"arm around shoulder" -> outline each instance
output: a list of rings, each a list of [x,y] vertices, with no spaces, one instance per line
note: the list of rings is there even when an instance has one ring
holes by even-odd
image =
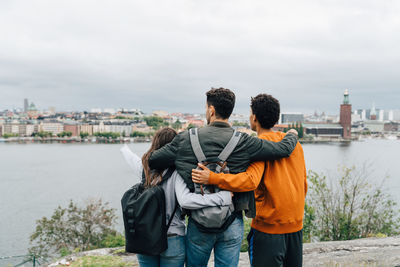
[[[251,159],[251,161],[257,161],[274,160],[286,157],[289,157],[293,150],[295,149],[298,139],[296,135],[289,133],[279,142],[274,142],[257,138],[255,137],[246,136],[247,140],[246,139],[248,149],[247,149]]]
[[[152,153],[149,159],[149,167],[152,169],[166,169],[174,165],[176,157],[176,154],[179,148],[180,139],[180,135],[179,133],[172,141],[172,142],[153,152]]]

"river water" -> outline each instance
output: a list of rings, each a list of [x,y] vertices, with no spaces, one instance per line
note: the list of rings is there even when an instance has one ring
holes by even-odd
[[[29,245],[29,237],[35,228],[35,221],[44,216],[50,216],[57,205],[66,206],[71,198],[79,204],[90,198],[101,198],[117,210],[117,215],[121,215],[120,202],[123,193],[132,185],[138,181],[132,174],[130,167],[126,164],[119,150],[123,146],[119,144],[9,144],[2,143],[0,147],[0,256],[19,255],[25,254]],[[396,201],[400,203],[400,161],[399,157],[400,141],[394,140],[367,140],[362,142],[353,142],[349,145],[333,144],[303,144],[307,168],[319,172],[336,173],[339,165],[361,165],[367,162],[374,171],[371,176],[379,182],[386,174],[390,177],[385,184]],[[140,156],[149,148],[149,143],[136,143],[128,146]],[[119,216],[117,230],[122,231],[122,222]],[[4,263],[0,261],[0,267]]]

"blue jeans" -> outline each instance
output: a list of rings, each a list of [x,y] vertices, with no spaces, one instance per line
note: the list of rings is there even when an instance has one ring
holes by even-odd
[[[140,267],[183,267],[185,260],[185,237],[177,235],[177,236],[168,237],[168,249],[157,256],[152,256],[140,254],[137,254],[137,256]]]
[[[238,217],[233,222],[223,233],[201,233],[191,219],[189,220],[186,239],[187,267],[207,267],[208,262],[212,249],[214,249],[214,257],[215,267],[234,267],[238,266],[241,245],[243,237],[244,226],[243,225],[243,217]]]

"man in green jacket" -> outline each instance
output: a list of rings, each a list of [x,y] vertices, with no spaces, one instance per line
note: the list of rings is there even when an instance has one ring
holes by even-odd
[[[235,193],[233,200],[235,210],[231,216],[230,220],[219,229],[209,232],[202,229],[189,218],[187,233],[187,263],[189,267],[196,266],[206,266],[211,252],[214,248],[215,266],[234,267],[238,264],[243,233],[243,224],[242,211],[246,211],[248,217],[255,217],[254,192],[245,192],[243,193]],[[235,94],[229,89],[220,88],[212,89],[206,93],[207,99],[206,112],[207,126],[198,130],[200,145],[208,161],[214,161],[225,147],[231,138],[234,131],[228,122],[235,104]],[[281,142],[276,143],[260,139],[242,133],[238,144],[227,160],[227,165],[231,173],[237,173],[244,172],[253,161],[273,160],[289,156],[297,144],[297,135],[289,133]],[[175,165],[176,169],[193,192],[194,188],[191,175],[191,170],[197,167],[198,162],[192,148],[188,131],[184,131],[175,137],[171,143],[152,153],[149,163],[151,169],[165,169]]]

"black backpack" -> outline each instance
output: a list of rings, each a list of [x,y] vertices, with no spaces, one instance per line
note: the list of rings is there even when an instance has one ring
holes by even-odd
[[[150,255],[158,255],[168,248],[167,232],[176,211],[177,204],[167,225],[166,222],[165,193],[161,185],[162,183],[169,179],[175,170],[171,167],[163,177],[161,183],[151,188],[145,189],[142,183],[138,183],[126,191],[121,200],[126,242],[125,246],[126,252],[136,253]]]

